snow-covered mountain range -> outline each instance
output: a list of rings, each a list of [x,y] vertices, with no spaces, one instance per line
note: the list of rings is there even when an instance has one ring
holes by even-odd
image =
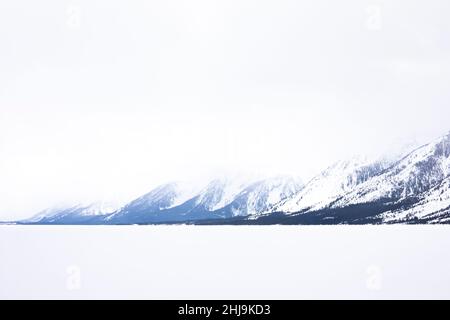
[[[30,219],[22,222],[26,223],[70,224],[74,223],[109,224],[127,224],[173,222],[193,221],[197,220],[253,216],[268,212],[279,202],[290,197],[304,186],[299,178],[287,176],[262,179],[257,177],[239,176],[215,178],[202,187],[196,186],[192,183],[180,182],[173,182],[159,186],[148,193],[132,201],[121,208],[113,211],[109,210],[101,210],[99,204],[52,208],[39,213]]]
[[[261,178],[238,176],[213,179],[204,185],[195,187],[191,184],[178,182],[169,183],[158,187],[146,194],[116,210],[106,209],[97,204],[88,206],[76,206],[47,210],[21,223],[78,224],[130,224],[175,223],[240,224],[267,224],[278,223],[282,224],[389,223],[450,223],[450,133],[437,140],[394,157],[386,157],[379,159],[372,159],[365,157],[356,157],[335,163],[305,184],[297,177],[284,176],[268,178]]]

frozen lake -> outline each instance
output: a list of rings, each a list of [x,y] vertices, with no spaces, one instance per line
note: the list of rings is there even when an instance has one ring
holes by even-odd
[[[250,227],[140,226],[5,226],[0,226],[0,298],[66,299],[301,299],[424,298],[450,298],[450,226],[286,226]]]

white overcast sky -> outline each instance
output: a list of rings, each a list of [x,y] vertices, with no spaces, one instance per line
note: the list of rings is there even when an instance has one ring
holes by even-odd
[[[126,201],[170,180],[194,178],[222,170],[255,171],[270,174],[293,173],[308,177],[338,159],[357,153],[379,152],[400,141],[411,139],[426,141],[450,130],[450,2],[446,0],[405,0],[375,1],[353,0],[278,1],[246,0],[133,1],[101,0],[5,0],[0,2],[0,220],[27,217],[39,210],[59,203],[111,199]]]

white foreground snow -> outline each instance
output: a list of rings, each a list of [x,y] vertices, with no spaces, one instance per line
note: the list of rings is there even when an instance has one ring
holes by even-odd
[[[24,298],[39,299],[55,298],[62,299],[105,299],[109,298],[140,299],[312,299],[318,298],[333,299],[450,298],[450,226],[280,226],[258,227],[128,226],[26,226],[0,225],[0,299]]]

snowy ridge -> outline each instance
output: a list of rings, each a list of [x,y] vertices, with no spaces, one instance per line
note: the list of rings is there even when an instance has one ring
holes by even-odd
[[[162,210],[174,207],[183,203],[193,197],[197,192],[196,188],[192,185],[185,182],[174,182],[166,184],[157,187],[147,194],[133,201],[124,207],[123,211],[130,210],[134,210],[142,208],[151,208],[155,210]]]
[[[229,206],[233,216],[256,216],[273,210],[274,206],[285,199],[292,197],[292,196],[303,188],[303,184],[300,178],[281,176],[279,177],[262,180],[250,185],[237,195],[234,200]]]
[[[138,199],[134,201],[126,207],[130,208],[132,207],[147,206],[153,206],[157,204],[159,210],[168,209],[179,205],[190,199],[195,195],[198,190],[193,185],[186,182],[173,182],[168,184],[160,186],[155,189],[149,193]]]
[[[393,199],[397,201],[405,199],[412,196],[416,196],[439,184],[449,173],[450,157],[450,134],[449,134],[430,144],[421,147],[415,150],[391,166],[386,172],[367,181],[345,196],[333,205],[336,207],[341,207],[353,204],[362,203],[366,203],[382,199]]]
[[[339,161],[311,180],[305,187],[292,197],[276,206],[275,210],[288,213],[299,212],[305,210],[311,211],[322,209],[329,205],[338,198],[351,191],[357,186],[378,174],[388,166],[388,162],[374,161],[366,157],[355,157],[347,161]]]
[[[236,197],[240,194],[242,190],[247,188],[254,183],[258,179],[255,177],[236,177],[232,178],[226,177],[224,178],[216,179],[209,183],[200,193],[196,198],[195,204],[209,211],[215,211],[220,209],[226,206],[235,200]]]

